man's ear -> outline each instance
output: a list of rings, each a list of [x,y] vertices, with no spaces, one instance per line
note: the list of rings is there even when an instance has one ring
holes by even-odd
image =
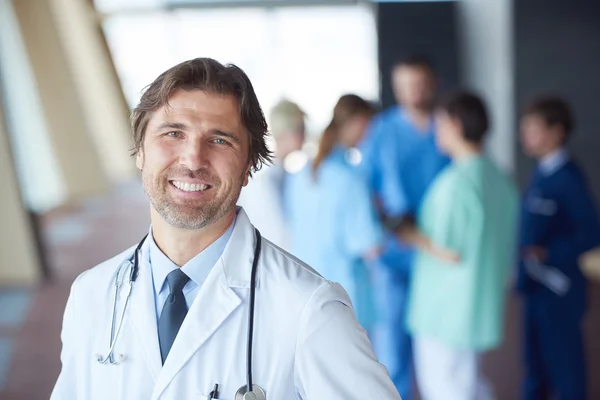
[[[246,170],[243,181],[242,185],[244,188],[248,184],[252,168],[252,167],[253,166],[249,165]]]
[[[140,148],[137,153],[136,156],[136,166],[140,171],[143,169],[144,163],[144,156],[142,148]]]
[[[451,119],[452,123],[454,129],[453,130],[455,134],[455,136],[459,136],[462,137],[463,135],[463,125],[461,121],[457,118],[452,117]]]

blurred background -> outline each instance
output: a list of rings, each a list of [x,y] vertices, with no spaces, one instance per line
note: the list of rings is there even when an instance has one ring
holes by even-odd
[[[308,147],[314,144],[329,120],[338,97],[353,92],[383,107],[394,104],[389,72],[398,58],[416,52],[427,55],[434,62],[443,91],[466,86],[481,94],[489,106],[493,127],[486,148],[495,161],[524,186],[533,166],[518,148],[518,114],[525,102],[540,92],[556,93],[569,100],[578,122],[571,148],[588,177],[595,199],[600,200],[600,169],[597,96],[600,91],[600,2],[581,0],[513,0],[409,1],[306,0],[0,0],[0,184],[0,399],[47,399],[60,370],[60,326],[71,282],[81,272],[136,243],[149,227],[148,205],[130,151],[129,112],[138,102],[143,88],[166,69],[189,58],[206,57],[237,64],[249,75],[266,114],[282,97],[295,101],[307,114]],[[511,294],[506,314],[506,334],[502,347],[486,356],[484,365],[500,399],[517,399],[523,373],[519,300]],[[591,305],[585,321],[586,351],[590,377],[600,375],[600,285],[594,284],[591,291]],[[589,399],[600,399],[600,382],[590,378]]]

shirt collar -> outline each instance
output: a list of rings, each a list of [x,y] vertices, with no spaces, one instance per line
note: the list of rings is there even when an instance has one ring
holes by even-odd
[[[409,126],[414,132],[426,137],[430,137],[433,138],[435,129],[435,119],[432,117],[430,117],[429,122],[427,129],[423,131],[415,126],[408,112],[404,107],[400,107],[399,113],[400,119]]]
[[[569,158],[567,151],[563,148],[560,148],[545,156],[541,159],[539,163],[539,167],[540,171],[543,175],[548,176],[552,174],[562,167],[568,160]]]
[[[237,217],[224,234],[180,268],[190,279],[194,284],[200,286],[205,280],[211,270],[221,256],[233,231]],[[179,267],[167,257],[157,245],[153,238],[151,227],[148,237],[149,241],[149,260],[151,267],[154,285],[155,293],[160,293],[165,284],[166,278],[169,273]]]

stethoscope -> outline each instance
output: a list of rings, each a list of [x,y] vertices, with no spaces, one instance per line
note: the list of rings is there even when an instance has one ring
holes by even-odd
[[[139,243],[131,256],[119,267],[115,280],[115,291],[112,314],[109,346],[109,350],[107,356],[97,355],[96,360],[101,364],[117,365],[125,360],[125,356],[121,354],[116,355],[114,351],[115,345],[121,329],[134,284],[136,280],[139,269],[139,255],[143,244],[147,238],[147,234]],[[261,235],[257,228],[255,231],[256,243],[255,247],[251,273],[248,323],[246,367],[247,382],[236,391],[235,400],[266,400],[266,396],[264,390],[253,382],[252,375],[252,351],[254,320],[256,281],[256,275],[261,247]],[[117,324],[117,310],[119,293],[124,282],[126,270],[129,265],[128,288],[122,313]],[[210,395],[210,399],[218,399],[219,392],[217,383]]]

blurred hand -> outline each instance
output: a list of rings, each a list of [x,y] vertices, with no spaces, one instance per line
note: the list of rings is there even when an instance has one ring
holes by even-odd
[[[427,237],[421,233],[417,228],[407,228],[405,227],[398,235],[400,239],[404,242],[412,245],[421,251],[430,255],[445,263],[456,264],[460,261],[460,257],[457,252],[451,250],[435,244]]]
[[[460,258],[459,254],[451,250],[444,248],[431,244],[430,246],[429,253],[434,257],[443,262],[451,264],[456,264],[460,262]]]
[[[377,247],[375,247],[366,252],[363,256],[363,259],[368,262],[369,262],[377,258],[381,253],[381,248]]]
[[[415,226],[404,226],[396,232],[396,236],[403,242],[407,244],[417,245],[421,238],[420,232],[418,230]]]
[[[524,256],[527,257],[533,257],[539,262],[544,262],[547,258],[547,251],[545,248],[538,246],[532,246],[524,249]]]

